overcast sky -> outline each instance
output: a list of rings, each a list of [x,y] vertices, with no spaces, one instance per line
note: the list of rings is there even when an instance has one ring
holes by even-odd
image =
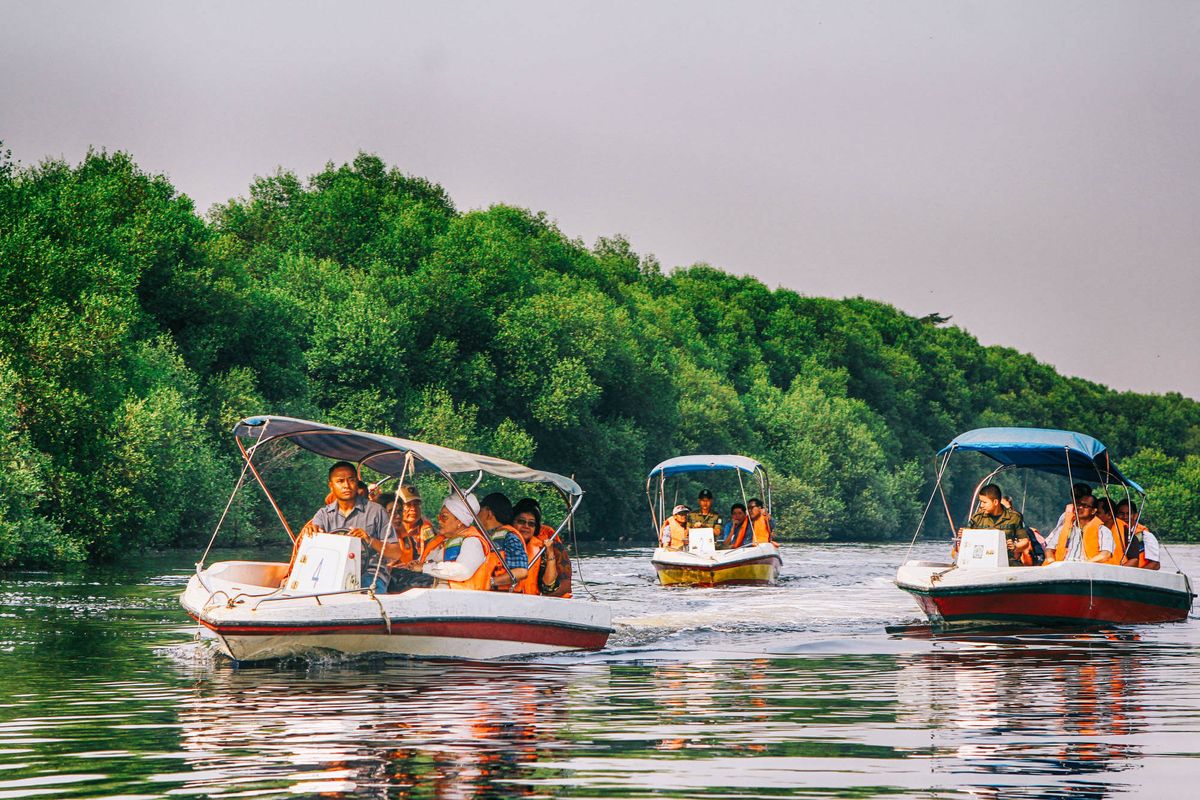
[[[369,150],[404,171],[439,182],[463,210],[504,202],[544,211],[571,237],[625,234],[638,252],[655,254],[666,268],[702,262],[812,295],[879,298],[913,314],[944,313],[986,343],[1011,346],[1074,374],[1122,389],[1200,395],[1200,2],[1074,2],[490,3],[68,3],[0,1],[0,137],[24,165],[52,156],[78,163],[89,145],[130,152],[145,170],[164,173],[202,209],[246,192],[252,179],[282,166],[305,176]]]

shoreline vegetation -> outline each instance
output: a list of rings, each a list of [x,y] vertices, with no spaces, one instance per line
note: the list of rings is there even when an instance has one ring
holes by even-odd
[[[768,465],[782,540],[906,540],[911,537],[932,483],[933,453],[960,431],[993,424],[1079,429],[1104,441],[1124,471],[1150,491],[1146,519],[1168,542],[1200,540],[1200,404],[1181,395],[1119,392],[1069,376],[1012,349],[986,346],[936,313],[917,319],[877,300],[813,298],[703,265],[667,270],[617,235],[589,246],[565,236],[546,215],[504,205],[461,213],[440,186],[389,167],[369,153],[303,180],[286,170],[254,181],[247,195],[200,214],[164,177],[147,174],[126,154],[91,151],[78,166],[52,159],[26,168],[0,152],[0,568],[108,560],[144,549],[199,546],[209,537],[241,469],[229,429],[242,416],[259,413],[292,415],[490,454],[576,477],[588,494],[580,513],[582,535],[649,532],[643,492],[648,467],[670,455],[699,452],[748,454]],[[323,496],[323,465],[279,452],[262,462],[264,475],[293,521],[312,511]],[[278,523],[256,487],[247,486],[229,513],[219,545],[236,546],[278,541]],[[1027,515],[1037,525],[1065,501],[1066,486],[1031,482],[1041,492]],[[952,499],[962,505],[978,474],[950,481]],[[1005,492],[1024,488],[1009,477]]]

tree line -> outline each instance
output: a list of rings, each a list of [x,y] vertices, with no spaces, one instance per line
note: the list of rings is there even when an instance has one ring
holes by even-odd
[[[1125,471],[1151,491],[1148,518],[1169,541],[1200,536],[1188,523],[1200,517],[1200,404],[1182,396],[1119,392],[1069,376],[1012,349],[985,346],[936,315],[917,319],[875,300],[814,298],[701,264],[667,271],[618,235],[587,245],[564,235],[546,215],[506,205],[462,213],[442,188],[366,155],[303,180],[287,170],[255,180],[248,193],[202,214],[162,176],[145,173],[126,153],[89,152],[78,166],[54,159],[26,168],[0,153],[0,567],[106,559],[143,547],[200,546],[220,515],[241,467],[229,433],[237,418],[256,413],[286,414],[487,453],[574,476],[588,492],[580,525],[585,535],[650,539],[643,489],[647,469],[664,457],[691,452],[736,452],[761,459],[772,474],[778,528],[787,539],[891,540],[911,537],[933,475],[933,453],[960,431],[984,425],[1059,427],[1089,432],[1108,444]],[[323,494],[320,466],[282,455],[264,463],[265,476],[295,515],[309,512]],[[224,528],[234,542],[280,541],[271,510],[250,490],[233,505]],[[972,475],[951,484],[952,492],[969,491]]]

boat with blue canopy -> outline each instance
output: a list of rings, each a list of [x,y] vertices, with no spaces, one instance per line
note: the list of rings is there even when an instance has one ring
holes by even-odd
[[[1133,557],[1131,530],[1140,538],[1145,530],[1135,509],[1144,509],[1146,492],[1118,469],[1107,448],[1094,437],[1076,432],[1039,428],[991,427],[964,432],[939,451],[934,489],[913,539],[914,544],[938,499],[950,526],[952,562],[908,561],[897,570],[896,585],[913,596],[935,629],[1002,625],[1087,627],[1186,620],[1194,598],[1190,578],[1179,569],[1139,568],[1146,560]],[[966,517],[970,519],[981,490],[1011,471],[1024,470],[1066,478],[1067,495],[1075,501],[1067,505],[1048,545],[1042,543],[1036,530],[1029,530],[1028,544],[999,530],[956,526],[943,481],[951,458],[959,452],[983,455],[996,464],[975,486]],[[1111,530],[1098,519],[1082,525],[1075,512],[1076,503],[1087,507],[1104,502],[1072,488],[1079,484],[1095,485],[1098,497],[1127,502],[1128,515],[1113,520]]]
[[[706,587],[738,585],[771,585],[777,581],[782,562],[779,548],[772,535],[770,480],[766,468],[759,462],[746,456],[726,454],[694,454],[668,459],[655,466],[648,475],[646,489],[657,545],[651,560],[661,584]],[[679,508],[678,479],[698,473],[727,472],[736,476],[744,515],[753,497],[762,504],[742,518],[733,517],[729,530],[698,522],[694,516],[683,521],[674,512]],[[688,514],[698,509],[687,508]]]
[[[243,419],[233,431],[243,459],[242,475],[234,491],[235,496],[250,473],[258,483],[292,543],[291,562],[224,561],[206,565],[207,549],[181,597],[181,604],[224,653],[239,662],[319,654],[380,654],[441,658],[488,659],[571,650],[591,650],[603,647],[612,629],[610,608],[592,600],[505,591],[488,591],[430,579],[424,585],[384,591],[362,578],[363,548],[349,530],[296,532],[263,480],[255,457],[274,442],[287,443],[325,458],[354,465],[360,477],[366,467],[383,476],[380,485],[394,482],[399,487],[419,473],[435,473],[445,480],[449,497],[457,498],[477,529],[485,531],[469,498],[487,477],[549,487],[565,504],[565,517],[530,560],[530,569],[536,569],[540,559],[552,557],[551,544],[565,532],[574,533],[574,516],[584,492],[573,479],[497,458],[386,435],[357,431],[290,417],[264,416]],[[513,573],[500,562],[513,584]]]

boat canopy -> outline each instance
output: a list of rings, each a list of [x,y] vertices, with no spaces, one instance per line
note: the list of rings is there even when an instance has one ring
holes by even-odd
[[[1105,484],[1115,480],[1144,495],[1142,488],[1124,476],[1112,462],[1104,445],[1094,438],[1080,433],[1059,430],[1015,427],[993,427],[972,430],[961,434],[939,452],[939,456],[952,451],[970,451],[979,452],[1003,464],[1066,476],[1070,476],[1073,480]]]
[[[356,431],[315,422],[282,416],[258,416],[245,418],[234,427],[234,436],[256,439],[255,446],[276,439],[289,439],[299,446],[324,457],[363,464],[378,472],[391,476],[400,476],[404,471],[410,453],[414,469],[452,474],[483,472],[497,477],[529,483],[547,483],[574,497],[582,496],[582,489],[574,480],[554,473],[539,471],[500,458],[475,454],[406,439]]]
[[[662,462],[652,469],[648,477],[652,479],[660,475],[667,476],[683,473],[692,472],[726,470],[738,470],[751,474],[758,470],[765,471],[760,463],[748,457],[737,455],[708,455],[701,454],[675,457]]]

